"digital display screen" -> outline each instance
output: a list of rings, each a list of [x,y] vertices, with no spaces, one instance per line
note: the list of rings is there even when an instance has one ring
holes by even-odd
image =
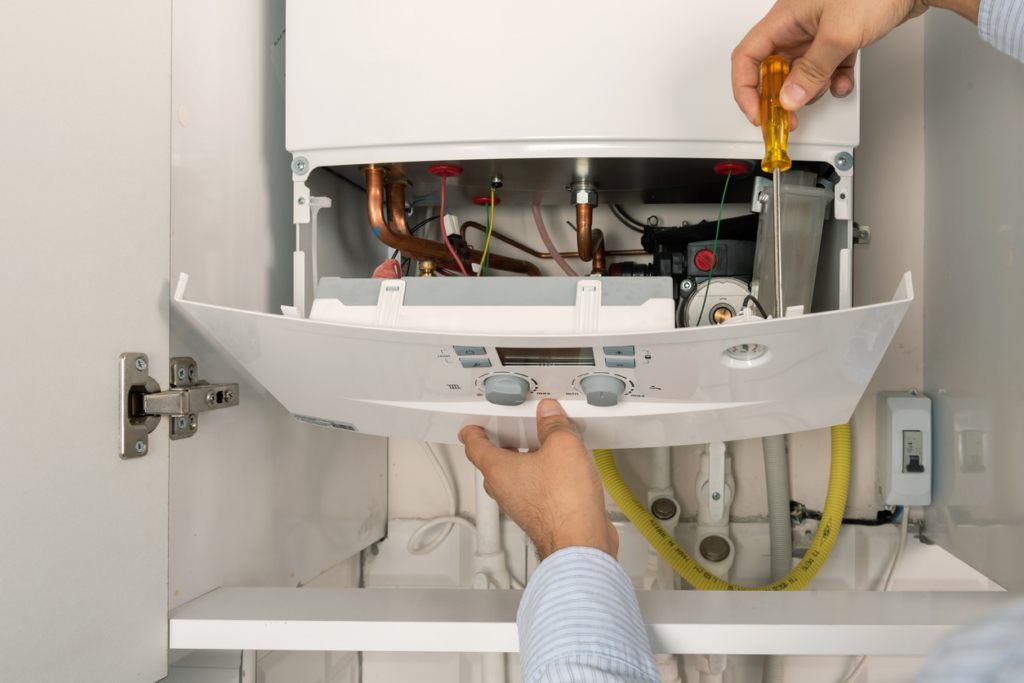
[[[497,347],[496,351],[503,366],[595,366],[595,361],[594,351],[592,347],[550,348],[525,348]]]

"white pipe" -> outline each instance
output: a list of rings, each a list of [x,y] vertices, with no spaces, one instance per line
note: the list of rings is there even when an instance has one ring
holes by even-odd
[[[484,487],[484,476],[476,469],[475,475],[476,529],[476,554],[480,556],[486,556],[501,552],[500,507],[487,493]]]
[[[762,441],[768,508],[771,568],[771,580],[775,581],[787,575],[792,567],[792,533],[790,509],[790,494],[789,465],[786,449],[785,435],[765,436]],[[784,683],[784,658],[780,656],[769,656],[764,658],[764,664],[762,678],[763,683]]]
[[[656,447],[652,449],[651,472],[649,488],[659,490],[671,489],[672,485],[671,478],[671,451],[670,447]]]

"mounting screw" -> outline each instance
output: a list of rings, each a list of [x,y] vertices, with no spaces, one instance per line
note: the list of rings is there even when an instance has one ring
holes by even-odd
[[[500,189],[503,185],[503,179],[500,175],[496,175],[491,178],[490,183],[491,188],[496,189],[494,190]]]
[[[193,365],[188,367],[188,378],[193,381],[195,381],[197,377],[197,367]]]
[[[851,169],[853,166],[853,156],[848,152],[843,151],[837,154],[834,158],[834,164],[835,168],[841,171],[845,171]]]
[[[148,366],[146,359],[142,357],[136,357],[134,364],[137,370],[141,371],[145,371]]]
[[[197,417],[194,415],[189,415],[189,426],[190,430],[195,430],[197,427]]]
[[[207,405],[213,407],[216,403],[216,393],[213,391],[209,391],[206,396],[206,401]]]
[[[309,161],[304,157],[296,157],[291,164],[291,168],[294,174],[299,175],[305,175],[309,168]]]
[[[695,284],[694,280],[688,278],[681,281],[680,285],[680,289],[682,293],[687,294],[693,291]]]
[[[765,204],[769,201],[770,197],[768,191],[761,191],[758,195],[758,202],[761,204]]]
[[[299,197],[297,201],[297,203],[301,206],[305,205],[306,201],[305,197]]]
[[[713,492],[711,498],[716,501],[720,499],[722,497],[721,496],[720,492],[715,491],[717,492]]]
[[[646,224],[650,227],[658,227],[660,224],[660,220],[658,216],[654,215],[649,215],[646,220]]]
[[[178,367],[176,374],[178,381],[185,381],[188,376],[188,371],[183,367]]]
[[[226,403],[231,403],[234,399],[235,396],[233,391],[227,389],[224,393],[224,398]]]
[[[146,452],[147,448],[147,445],[143,440],[139,440],[134,443],[134,448],[137,453],[142,454]]]
[[[179,416],[177,419],[177,427],[179,430],[183,430],[188,426],[188,422],[185,416]]]

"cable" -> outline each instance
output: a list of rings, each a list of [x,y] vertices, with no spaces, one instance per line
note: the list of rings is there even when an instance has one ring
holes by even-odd
[[[713,278],[714,269],[717,264],[717,250],[723,210],[727,192],[732,173],[731,169],[727,175],[722,194],[718,212],[712,250],[712,264],[705,285],[705,292],[700,312],[694,327],[699,327],[702,320]]]
[[[877,513],[875,519],[843,517],[843,525],[874,526],[882,526],[898,521],[903,509],[901,505],[894,510],[882,510]],[[809,509],[804,505],[796,501],[790,501],[790,515],[794,522],[800,523],[807,519],[820,520],[822,512]]]
[[[904,508],[900,522],[899,540],[895,551],[878,590],[886,593],[891,588],[897,565],[905,549],[908,535],[910,511]],[[840,683],[850,683],[863,668],[867,661],[867,655],[862,655],[857,658],[852,669],[841,679]]]
[[[444,242],[459,268],[463,277],[468,276],[466,269],[454,248],[449,240],[446,228],[444,224],[446,195],[446,186],[447,176],[441,175],[441,182],[440,205],[441,227],[441,232]]]
[[[851,440],[849,424],[835,426],[831,428],[832,446],[831,464],[825,507],[822,519],[810,547],[795,568],[783,578],[767,585],[751,588],[730,583],[713,575],[684,551],[656,520],[647,507],[639,502],[622,479],[611,451],[606,449],[597,449],[593,452],[598,473],[608,493],[629,520],[662,557],[677,573],[698,590],[801,590],[809,584],[828,558],[839,534],[848,494],[851,458]]]
[[[624,225],[635,232],[644,233],[645,231],[645,225],[633,218],[618,204],[610,204],[610,209],[614,216]]]
[[[542,217],[540,209],[540,194],[538,193],[534,198],[532,205],[532,212],[537,229],[542,241],[553,259],[566,274],[572,277],[578,277],[578,273],[571,267],[555,246],[547,230]]]
[[[768,315],[766,311],[763,306],[755,296],[749,293],[744,299],[742,303],[741,308],[745,309],[748,303],[752,302],[755,306],[763,318],[767,319]]]
[[[366,191],[365,187],[348,178],[330,167],[320,167],[322,168],[339,179],[350,185],[355,188],[365,193]]]
[[[487,267],[489,252],[494,223],[495,199],[495,190],[492,186],[490,193],[490,201],[486,237],[484,246],[481,257],[480,265],[480,269],[477,273],[478,277],[483,275]]]
[[[448,500],[448,514],[443,516],[428,520],[421,525],[409,538],[407,544],[407,551],[411,554],[417,555],[430,553],[439,547],[449,535],[454,525],[464,523],[475,530],[474,526],[467,520],[457,516],[457,500],[455,488],[450,471],[445,467],[436,451],[430,443],[423,443],[423,449],[427,454],[441,483]],[[428,531],[441,524],[447,524],[446,528],[442,531],[429,542],[421,546],[418,541]]]

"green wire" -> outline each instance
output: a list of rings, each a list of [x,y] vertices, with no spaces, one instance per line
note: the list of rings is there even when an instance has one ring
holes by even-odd
[[[730,170],[727,175],[720,202],[717,218],[712,250],[713,256],[713,263],[707,279],[704,296],[700,312],[695,327],[698,327],[702,321],[713,277],[714,268],[717,266],[717,250],[721,220],[728,187],[732,173]]]

